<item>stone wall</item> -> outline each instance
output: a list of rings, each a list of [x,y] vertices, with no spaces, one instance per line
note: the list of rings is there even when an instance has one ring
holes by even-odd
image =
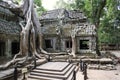
[[[43,47],[47,50],[50,51],[54,50],[52,51],[65,51],[69,49],[71,50],[71,48],[66,48],[66,40],[69,40],[70,42],[71,38],[71,31],[79,24],[71,24],[69,23],[61,25],[57,25],[58,23],[57,21],[56,23],[54,22],[53,24],[49,24],[48,26],[47,22],[45,26],[45,23],[42,28],[42,32],[44,35],[44,39],[48,39],[52,40],[53,44],[52,42],[53,48],[46,49],[46,47]],[[77,52],[83,53],[90,52],[95,50],[95,38],[94,34],[95,36],[94,27],[95,26],[92,25],[88,26],[82,33],[81,31],[76,34],[77,46]],[[88,43],[89,49],[80,49],[80,40],[86,40],[90,41]],[[86,23],[80,23],[79,22],[80,26],[84,26],[85,24],[90,25]],[[60,33],[58,34],[57,35],[57,30],[60,30]]]
[[[0,34],[0,42],[4,42],[5,44],[3,45],[5,45],[4,49],[5,47],[4,51],[4,55],[2,55],[10,58],[14,55],[12,51],[13,50],[19,51],[18,50],[18,48],[14,49],[11,48],[15,47],[11,44],[14,42],[18,43],[19,46],[19,35],[12,35],[8,34],[10,35]],[[16,52],[16,54],[17,54],[17,53]]]
[[[81,26],[85,28],[82,28],[84,30],[79,30],[76,34],[77,48],[77,52],[82,52],[84,53],[89,52],[95,50],[95,26],[91,24],[87,21],[87,19],[83,13],[77,10],[73,10],[59,9],[54,9],[56,10],[51,10],[46,12],[40,16],[40,22],[42,26],[42,32],[44,36],[44,42],[46,45],[44,48],[49,51],[67,51],[68,49],[71,50],[72,46],[71,37],[72,31],[77,29],[81,29],[81,27]],[[83,49],[80,48],[80,45],[82,45]],[[45,39],[50,39],[46,41],[45,40]],[[79,41],[82,40],[81,42]],[[47,41],[47,45],[46,43]],[[47,46],[49,47],[46,47]]]

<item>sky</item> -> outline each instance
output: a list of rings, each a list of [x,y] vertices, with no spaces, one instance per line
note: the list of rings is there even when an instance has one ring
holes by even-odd
[[[56,9],[55,8],[56,2],[60,0],[42,0],[42,5],[45,9],[50,10]],[[65,2],[69,1],[73,1],[71,0],[64,0]]]
[[[58,0],[42,0],[42,5],[45,9],[49,10],[53,10],[55,6],[55,5]]]

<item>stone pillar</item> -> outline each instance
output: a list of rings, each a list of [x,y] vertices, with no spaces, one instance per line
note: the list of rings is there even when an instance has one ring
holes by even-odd
[[[10,39],[7,39],[5,43],[5,53],[6,57],[12,57],[12,51],[11,48],[12,50],[11,46],[12,47],[11,43],[12,43]]]
[[[61,49],[62,51],[66,51],[65,42],[64,38],[63,40],[62,38],[61,45]]]
[[[53,38],[52,45],[53,43],[53,49],[56,50],[56,38]],[[52,40],[52,39],[51,38],[51,40]]]
[[[92,37],[92,50],[94,51],[96,48],[96,38],[94,37]]]
[[[92,48],[92,39],[90,37],[89,42],[89,49],[91,52]]]

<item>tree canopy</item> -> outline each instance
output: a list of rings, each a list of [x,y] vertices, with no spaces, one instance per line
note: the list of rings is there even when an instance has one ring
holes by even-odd
[[[42,4],[41,0],[34,0],[35,7],[37,11],[38,15],[40,15],[45,11],[47,10],[42,6]],[[19,4],[21,0],[13,0],[14,2]]]
[[[99,27],[98,31],[99,39],[100,43],[113,43],[115,44],[119,43],[120,40],[120,36],[117,34],[120,33],[120,15],[119,17],[120,13],[120,8],[119,10],[120,4],[120,0],[72,0],[72,3],[66,2],[64,0],[60,1],[62,0],[59,0],[57,4],[60,4],[55,6],[58,6],[60,9],[62,5],[62,8],[71,9],[75,9],[80,10],[84,12],[88,19],[88,21],[89,21],[95,24],[96,23],[100,24]]]
[[[107,3],[104,9],[104,16],[102,18],[99,31],[99,39],[101,43],[116,44],[120,43],[119,40],[120,42],[120,36],[117,34],[120,34],[120,26],[119,28],[120,24],[120,18],[119,14],[120,16],[120,11],[118,10],[119,2],[116,0],[107,0]]]
[[[36,3],[36,8],[39,15],[40,15],[45,11],[47,10],[42,6],[41,0],[34,0],[35,5]]]

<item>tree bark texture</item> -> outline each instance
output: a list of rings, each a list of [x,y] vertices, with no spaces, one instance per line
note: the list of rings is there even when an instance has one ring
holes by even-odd
[[[98,7],[95,9],[94,10],[93,1],[92,2],[92,7],[93,13],[92,11],[93,15],[93,21],[96,28],[95,32],[96,30],[96,53],[99,57],[101,54],[99,50],[99,46],[98,33],[99,26],[100,22],[100,18],[102,14],[102,10],[103,10],[105,6],[107,1],[105,0],[101,0]]]
[[[72,50],[71,55],[72,53],[73,57],[76,57],[77,47],[76,38],[76,34],[81,31],[84,31],[85,30],[88,25],[86,27],[86,24],[83,25],[85,26],[76,26],[71,32],[72,45]]]
[[[33,54],[31,55],[40,59],[43,58],[45,59],[45,57],[41,57],[40,53],[43,52],[41,53],[46,53],[47,55],[47,52],[42,49],[41,45],[42,39],[41,26],[35,10],[34,7],[34,5],[33,0],[23,0],[21,5],[19,5],[17,6],[16,4],[12,3],[9,1],[5,0],[5,2],[7,2],[11,7],[9,8],[13,10],[20,9],[21,12],[22,10],[22,14],[24,15],[22,15],[24,19],[25,20],[20,22],[20,27],[21,25],[22,30],[20,34],[20,49],[19,53],[15,55],[13,59],[4,65],[0,66],[0,69],[4,69],[11,65],[12,64],[13,64],[19,61],[24,60],[25,60],[24,56],[25,57],[27,58],[31,52]],[[22,57],[23,58],[17,58],[20,54]]]
[[[73,57],[76,57],[75,52],[76,54],[76,38],[75,37],[71,37],[72,39],[72,50],[71,55],[72,53]]]

